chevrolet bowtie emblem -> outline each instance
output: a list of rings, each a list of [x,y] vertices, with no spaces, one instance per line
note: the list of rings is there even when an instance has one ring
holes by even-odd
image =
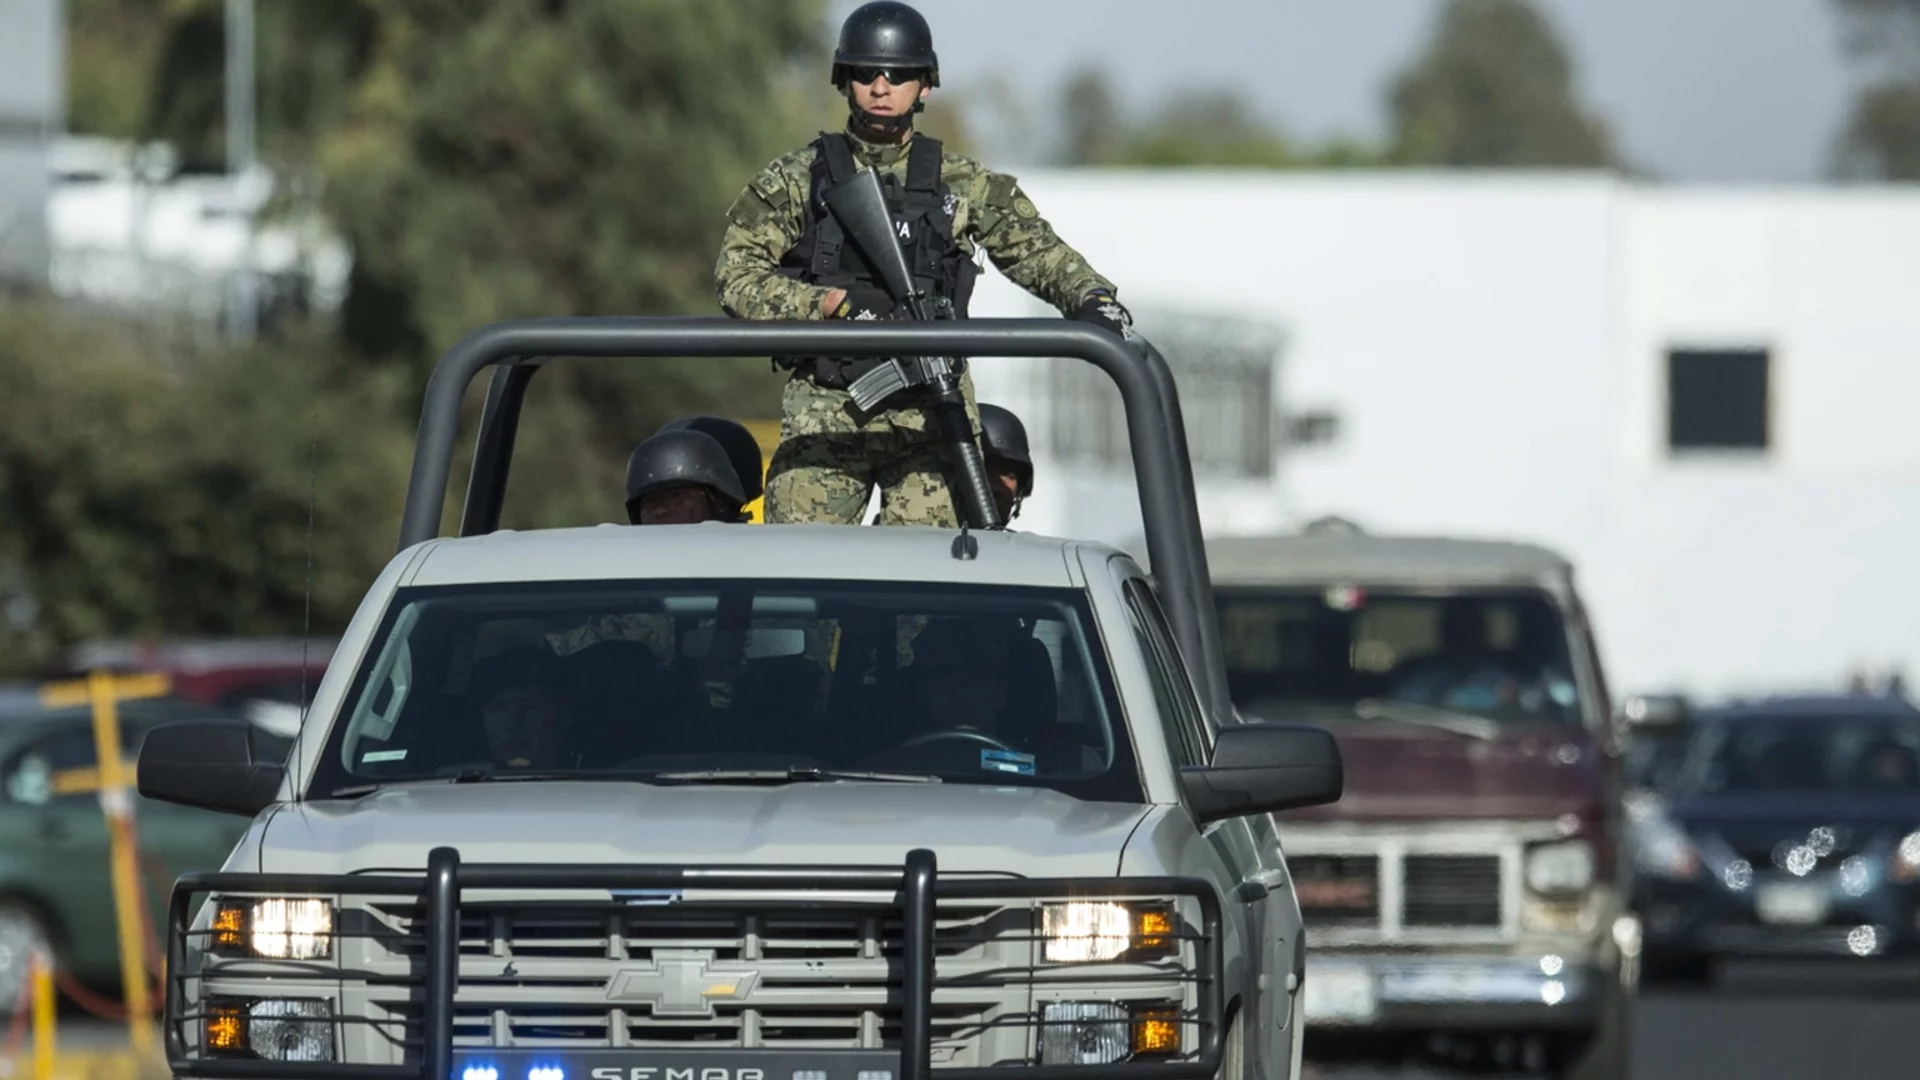
[[[607,997],[611,1001],[645,1003],[654,1017],[713,1018],[715,1001],[738,1001],[749,997],[758,979],[759,972],[748,967],[714,963],[711,952],[693,950],[660,950],[655,952],[651,966],[620,971],[609,980]]]

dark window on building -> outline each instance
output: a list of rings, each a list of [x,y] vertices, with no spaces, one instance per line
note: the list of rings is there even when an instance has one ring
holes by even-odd
[[[1757,349],[1672,349],[1668,355],[1668,443],[1670,450],[1766,450],[1769,444],[1769,351]]]

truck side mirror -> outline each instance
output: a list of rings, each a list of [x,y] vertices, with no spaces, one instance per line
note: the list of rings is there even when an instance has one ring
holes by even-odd
[[[282,765],[254,760],[251,724],[243,720],[201,719],[161,724],[151,729],[144,739],[137,762],[137,789],[143,797],[190,807],[252,817],[275,801],[285,773]]]
[[[1182,767],[1180,777],[1181,788],[1196,818],[1202,823],[1337,802],[1343,792],[1344,776],[1339,746],[1330,732],[1317,727],[1263,722],[1225,726],[1219,731],[1212,760],[1206,767]]]

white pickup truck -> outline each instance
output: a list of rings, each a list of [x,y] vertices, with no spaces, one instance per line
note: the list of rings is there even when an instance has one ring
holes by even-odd
[[[1090,328],[1028,322],[819,328],[719,321],[571,320],[492,328],[448,355],[430,388],[402,544],[351,620],[285,765],[254,760],[243,730],[209,722],[159,728],[144,742],[138,776],[144,795],[253,817],[222,871],[182,877],[171,899],[165,1041],[174,1075],[272,1080],[879,1080],[1291,1078],[1299,1074],[1304,927],[1269,813],[1336,801],[1343,785],[1337,744],[1320,728],[1241,722],[1224,700],[1184,446],[1162,360]],[[996,531],[810,526],[606,526],[510,532],[495,528],[519,401],[531,369],[513,356],[820,350],[912,353],[1013,351],[1089,358],[1114,374],[1130,407],[1158,575],[1103,544]],[[459,393],[481,367],[499,362],[460,537],[436,536]]]

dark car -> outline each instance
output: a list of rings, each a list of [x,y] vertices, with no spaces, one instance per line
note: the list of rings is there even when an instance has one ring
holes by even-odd
[[[1722,958],[1747,957],[1920,955],[1920,741],[1920,711],[1900,699],[1837,695],[1770,699],[1700,711],[1686,755],[1661,802],[1660,813],[1636,824],[1636,906],[1644,920],[1646,979],[1705,981]]]

